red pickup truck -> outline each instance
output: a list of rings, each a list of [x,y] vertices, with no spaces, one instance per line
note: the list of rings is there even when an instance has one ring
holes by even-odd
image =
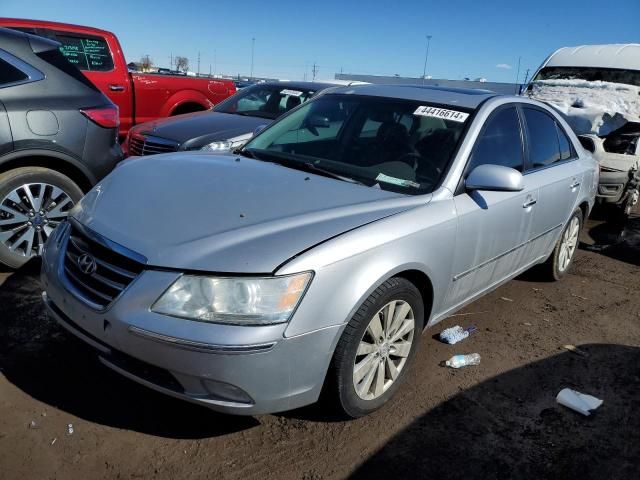
[[[208,109],[236,92],[235,84],[230,80],[134,73],[129,72],[119,41],[113,33],[95,28],[54,22],[20,19],[0,18],[0,27],[11,28],[57,40],[62,44],[61,50],[68,60],[75,65],[104,93],[119,107],[120,117],[120,136],[124,137],[133,125],[158,118]]]

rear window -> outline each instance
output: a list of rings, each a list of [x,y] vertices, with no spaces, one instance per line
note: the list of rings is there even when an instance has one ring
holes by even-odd
[[[94,90],[99,91],[82,73],[78,68],[68,62],[64,55],[58,50],[55,49],[42,52],[37,54],[41,59],[65,73],[80,82]]]
[[[79,36],[73,36],[56,33],[56,39],[62,44],[60,50],[70,63],[74,65],[81,70],[86,71],[109,71],[113,70],[114,66],[113,60],[107,43],[104,38],[99,37]]]
[[[1,59],[0,60],[0,87],[13,84],[19,82],[26,80],[29,77],[23,72],[9,63]]]

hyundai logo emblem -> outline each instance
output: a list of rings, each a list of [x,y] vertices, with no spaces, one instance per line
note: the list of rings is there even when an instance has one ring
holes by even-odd
[[[77,264],[81,272],[86,275],[90,275],[96,272],[97,266],[95,258],[91,255],[87,253],[83,253],[85,254],[80,255],[77,260]]]

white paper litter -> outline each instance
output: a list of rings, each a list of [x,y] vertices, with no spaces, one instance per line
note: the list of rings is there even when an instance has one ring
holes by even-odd
[[[565,388],[559,392],[556,398],[556,402],[586,416],[590,416],[591,412],[599,407],[603,404],[603,400],[597,398],[593,396],[581,393],[571,389]]]
[[[551,104],[564,115],[567,121],[578,135],[582,134],[593,133],[600,136],[604,136],[621,127],[628,122],[640,122],[640,87],[631,85],[600,81],[589,81],[577,79],[568,80],[539,80],[531,83],[529,97]]]

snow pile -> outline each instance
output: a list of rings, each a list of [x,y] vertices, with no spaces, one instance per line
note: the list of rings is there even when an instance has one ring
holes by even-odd
[[[529,96],[552,105],[562,113],[577,134],[593,133],[601,136],[605,136],[629,122],[640,122],[640,87],[631,85],[599,81],[589,81],[577,79],[569,80],[540,80],[532,82]]]

